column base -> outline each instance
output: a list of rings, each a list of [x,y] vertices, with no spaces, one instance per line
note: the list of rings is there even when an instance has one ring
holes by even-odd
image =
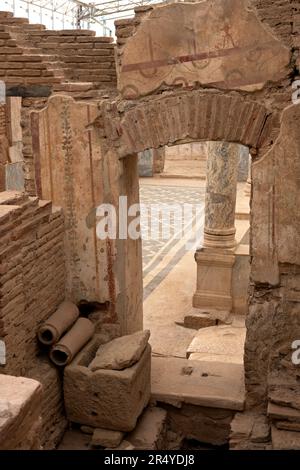
[[[231,312],[233,303],[231,290],[232,278],[232,271],[235,260],[235,256],[232,251],[224,249],[216,249],[204,247],[196,251],[195,258],[197,265],[197,287],[193,299],[193,307],[198,308],[212,310],[221,310]]]
[[[215,248],[224,250],[234,248],[236,245],[236,241],[235,237],[236,231],[235,227],[228,229],[219,230],[208,229],[206,226],[204,229],[204,239],[203,248],[209,248],[213,249]]]

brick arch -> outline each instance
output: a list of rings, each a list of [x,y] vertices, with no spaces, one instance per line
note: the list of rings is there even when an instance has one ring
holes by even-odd
[[[173,94],[162,97],[154,97],[146,101],[138,102],[123,113],[114,130],[113,134],[117,135],[119,156],[123,157],[152,148],[157,148],[167,145],[173,145],[186,142],[214,140],[219,141],[224,141],[243,144],[251,149],[257,149],[261,151],[271,145],[272,141],[271,137],[275,116],[262,105],[254,101],[249,100],[238,94],[227,95],[219,93],[206,93],[202,91],[193,91],[180,94]]]

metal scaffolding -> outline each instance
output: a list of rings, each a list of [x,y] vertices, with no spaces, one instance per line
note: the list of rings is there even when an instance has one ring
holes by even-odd
[[[95,26],[102,29],[104,35],[112,35],[113,20],[132,17],[136,6],[148,5],[152,3],[159,3],[163,0],[105,0],[101,1],[79,0],[1,0],[1,9],[15,12],[16,16],[28,17],[32,21],[45,24],[50,28],[54,29],[71,27],[72,28],[78,28],[95,29]]]

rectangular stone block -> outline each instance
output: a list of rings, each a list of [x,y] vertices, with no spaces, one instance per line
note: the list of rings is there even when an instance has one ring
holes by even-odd
[[[16,377],[0,374],[0,450],[28,450],[40,448],[40,426],[41,422],[40,417],[41,410],[42,388],[41,384],[37,381],[20,377]]]
[[[99,336],[96,336],[76,357],[74,361],[64,370],[64,396],[66,413],[69,420],[78,423],[95,427],[127,432],[134,429],[138,418],[148,403],[150,398],[151,347],[148,345],[140,360],[132,367],[120,371],[102,369],[92,372],[88,367],[94,358],[100,344]]]

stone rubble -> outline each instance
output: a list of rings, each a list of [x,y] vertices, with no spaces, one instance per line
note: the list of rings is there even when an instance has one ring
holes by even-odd
[[[148,343],[150,335],[150,330],[139,332],[130,335],[126,335],[115,339],[100,346],[93,361],[89,364],[89,369],[94,372],[100,369],[121,370],[128,368],[132,366],[139,361]]]

